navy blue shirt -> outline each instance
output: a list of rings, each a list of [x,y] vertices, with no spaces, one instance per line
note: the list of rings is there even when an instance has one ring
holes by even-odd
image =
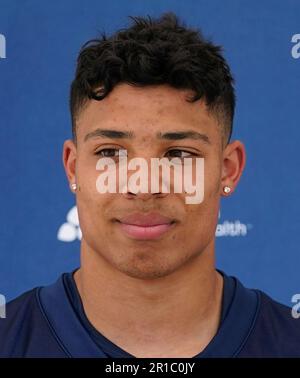
[[[25,293],[7,304],[6,318],[0,320],[0,357],[93,357],[97,358],[122,357],[134,357],[106,338],[94,328],[85,315],[81,300],[72,273],[64,273],[54,284],[43,287],[39,287]],[[300,319],[293,319],[290,308],[275,301],[261,291],[245,288],[236,277],[230,277],[223,273],[224,282],[221,321],[217,333],[204,350],[197,354],[194,358],[213,357],[300,357]]]

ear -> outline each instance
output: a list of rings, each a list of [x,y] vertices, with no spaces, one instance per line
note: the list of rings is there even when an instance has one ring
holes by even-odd
[[[227,145],[223,152],[222,175],[220,193],[221,195],[226,196],[234,191],[239,181],[245,166],[246,160],[246,153],[244,144],[237,140]],[[223,190],[226,185],[231,188],[230,192],[226,194]]]
[[[69,139],[64,142],[63,149],[63,163],[65,171],[69,184],[70,188],[74,193],[75,189],[72,189],[71,185],[76,183],[76,167],[77,149],[73,141],[74,140]]]

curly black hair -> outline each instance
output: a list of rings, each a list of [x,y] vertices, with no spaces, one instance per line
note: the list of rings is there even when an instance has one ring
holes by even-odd
[[[222,55],[222,46],[217,46],[203,38],[201,31],[197,29],[187,28],[184,24],[179,22],[178,17],[172,12],[166,12],[158,18],[129,16],[133,21],[132,26],[120,30],[109,37],[102,33],[101,38],[90,40],[82,46],[77,61],[77,67],[75,77],[71,85],[70,96],[70,108],[72,120],[72,132],[74,141],[76,142],[76,118],[79,112],[89,99],[102,100],[118,83],[122,82],[137,86],[167,84],[178,89],[190,89],[195,96],[186,99],[191,103],[203,97],[210,112],[216,116],[221,128],[225,143],[230,141],[231,135],[235,104],[234,81],[227,63]]]

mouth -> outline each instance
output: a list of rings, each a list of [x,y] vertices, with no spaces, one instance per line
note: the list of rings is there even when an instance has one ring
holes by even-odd
[[[129,237],[134,239],[143,240],[151,240],[159,238],[162,236],[176,225],[176,220],[166,217],[158,213],[153,213],[145,214],[139,213],[135,213],[128,216],[122,217],[124,218],[117,219],[117,223],[122,231]]]

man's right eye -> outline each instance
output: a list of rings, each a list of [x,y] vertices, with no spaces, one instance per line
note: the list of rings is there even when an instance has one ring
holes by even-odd
[[[111,148],[108,148],[100,150],[95,153],[96,155],[100,155],[102,157],[115,157],[119,155],[116,155],[116,152],[120,151],[119,150]]]
[[[95,154],[100,156],[103,157],[116,157],[125,156],[127,155],[126,150],[111,148],[104,148],[106,149],[102,149],[96,152]]]

